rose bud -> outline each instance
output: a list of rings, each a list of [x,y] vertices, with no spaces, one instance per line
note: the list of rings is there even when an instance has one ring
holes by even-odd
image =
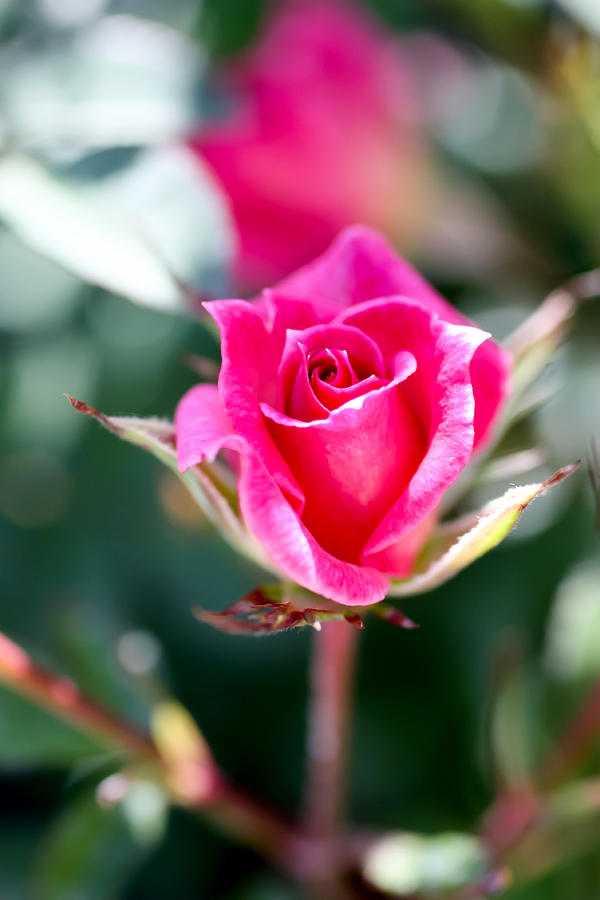
[[[374,231],[358,226],[345,230],[325,254],[251,302],[226,299],[205,304],[221,332],[222,362],[218,384],[194,386],[178,404],[175,420],[178,467],[182,473],[227,449],[239,458],[238,490],[242,520],[278,573],[313,592],[343,605],[366,606],[384,598],[392,579],[409,576],[439,517],[439,504],[448,488],[454,484],[473,455],[487,443],[509,390],[510,357],[483,331],[470,324]]]
[[[256,45],[232,62],[222,65],[215,75],[226,98],[227,112],[221,120],[209,120],[189,139],[189,146],[209,164],[227,195],[238,235],[237,257],[234,263],[234,279],[242,288],[252,290],[279,279],[324,251],[341,229],[359,220],[376,228],[403,245],[417,231],[426,207],[428,165],[416,113],[409,73],[403,61],[401,47],[363,7],[343,0],[289,0],[274,4],[264,32]]]

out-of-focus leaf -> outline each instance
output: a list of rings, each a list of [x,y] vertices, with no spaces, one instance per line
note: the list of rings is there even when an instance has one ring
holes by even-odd
[[[0,765],[21,767],[32,766],[67,766],[83,757],[97,756],[102,753],[106,753],[106,747],[89,736],[78,732],[32,703],[0,686]]]
[[[477,838],[462,834],[449,832],[444,834],[429,836],[406,833],[390,834],[374,843],[367,855],[363,873],[366,880],[377,889],[393,896],[411,896],[416,893],[445,891],[481,880],[486,873],[486,855],[484,847]]]
[[[574,571],[569,573],[558,589],[548,624],[544,662],[552,676],[562,682],[589,683],[600,675],[600,564],[594,559],[579,565]]]
[[[38,900],[66,900],[70,898],[84,898],[88,900],[112,900],[122,896],[122,892],[129,879],[143,858],[143,848],[135,844],[120,806],[107,807],[99,805],[94,794],[87,792],[75,798],[59,816],[48,836],[35,867],[33,896]]]
[[[130,164],[109,177],[89,183],[84,190],[84,196],[106,215],[125,224],[145,239],[181,282],[201,290],[223,270],[233,254],[234,232],[226,202],[216,182],[199,158],[183,145],[161,145],[138,154]]]
[[[562,6],[565,10],[584,25],[600,35],[600,8],[594,0],[557,0],[558,5]]]
[[[539,99],[535,82],[525,77],[523,72],[483,55],[476,63],[463,61],[463,65],[449,70],[446,78],[438,81],[438,110],[434,124],[437,135],[447,149],[468,165],[487,172],[505,172],[530,167],[541,158],[544,145],[543,119],[537,114]]]
[[[510,488],[502,497],[491,502],[479,512],[465,516],[455,521],[440,526],[425,551],[424,557],[418,565],[416,574],[406,580],[393,580],[390,592],[391,596],[403,596],[426,592],[440,585],[501,542],[515,525],[528,505],[543,492],[558,484],[578,468],[579,463],[575,463],[562,468],[544,482]]]
[[[48,173],[37,163],[23,155],[13,152],[0,155],[0,217],[24,242],[85,280],[122,295],[137,303],[167,312],[183,311],[188,307],[188,296],[167,267],[141,236],[102,213]]]
[[[199,45],[188,40],[183,33],[158,22],[127,15],[101,17],[95,24],[78,31],[72,39],[64,37],[59,47],[53,42],[34,53],[5,52],[0,63],[0,97],[7,130],[19,146],[74,150],[139,145],[169,140],[189,131],[197,115],[194,93],[204,66],[204,59]]]
[[[173,425],[168,420],[152,418],[142,419],[131,417],[109,417],[83,402],[66,395],[74,409],[91,416],[117,436],[150,452],[171,469],[181,480],[203,511],[229,543],[241,553],[268,570],[270,565],[262,549],[246,529],[237,514],[235,508],[237,500],[234,489],[223,480],[216,466],[204,463],[181,474],[177,467]]]

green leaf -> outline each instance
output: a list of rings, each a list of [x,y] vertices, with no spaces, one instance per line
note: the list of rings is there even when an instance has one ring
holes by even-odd
[[[166,312],[184,311],[189,306],[189,298],[168,268],[139,235],[122,224],[121,220],[101,212],[51,175],[33,160],[18,152],[0,154],[0,218],[27,244],[85,280],[128,298],[134,302]]]
[[[533,500],[547,490],[561,482],[578,468],[579,462],[562,468],[544,482],[510,488],[504,495],[488,504],[479,512],[467,515],[455,521],[441,525],[427,547],[415,574],[406,580],[394,580],[389,594],[393,596],[404,596],[429,591],[444,583],[471,563],[500,543],[517,523],[522,513]]]
[[[94,793],[86,792],[73,800],[55,822],[43,846],[41,855],[35,868],[33,896],[40,900],[115,900],[123,896],[122,891],[144,856],[144,849],[135,843],[120,805],[108,807],[99,804]]]

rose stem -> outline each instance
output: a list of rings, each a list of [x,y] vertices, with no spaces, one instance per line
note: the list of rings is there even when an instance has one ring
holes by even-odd
[[[357,644],[358,630],[343,620],[322,623],[322,629],[314,635],[313,654],[310,671],[310,688],[308,718],[307,761],[304,808],[305,833],[315,841],[316,855],[313,877],[318,882],[322,876],[334,881],[337,875],[334,861],[339,849],[337,842],[343,821],[352,689]]]
[[[175,802],[197,810],[243,843],[252,846],[268,858],[284,867],[292,863],[287,860],[299,838],[284,819],[229,782],[205,749],[193,772],[193,761],[187,760],[186,770],[180,772],[169,770],[150,736],[82,694],[74,682],[67,678],[56,676],[35,664],[22,648],[0,632],[0,681],[82,732],[96,736],[104,743],[118,745],[137,757],[153,764],[164,775],[165,786],[173,791]]]

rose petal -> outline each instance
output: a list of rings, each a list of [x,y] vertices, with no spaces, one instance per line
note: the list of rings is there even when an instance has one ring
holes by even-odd
[[[475,436],[474,449],[480,449],[490,441],[499,414],[510,391],[510,376],[512,368],[512,357],[492,340],[488,340],[479,347],[474,356],[471,365],[471,373],[475,402],[475,411],[474,422]]]
[[[366,303],[349,311],[343,319],[368,333],[379,345],[385,357],[392,355],[400,340],[411,349],[418,361],[418,367],[414,377],[406,384],[406,392],[428,435],[428,449],[419,467],[407,487],[388,514],[379,524],[366,545],[363,560],[370,563],[373,555],[390,547],[406,535],[435,509],[446,489],[457,479],[472,454],[474,435],[473,421],[475,405],[471,380],[471,361],[476,350],[489,337],[487,333],[472,327],[450,324],[430,314],[420,306],[397,298]]]
[[[469,321],[445,300],[406,260],[401,259],[378,233],[364,226],[354,226],[344,230],[324,254],[283,281],[272,292],[279,297],[279,317],[283,318],[286,310],[291,316],[293,299],[313,300],[316,314],[331,316],[334,310],[340,312],[350,306],[374,299],[398,295],[421,302],[423,306],[449,323],[469,325]],[[475,404],[475,448],[481,447],[489,439],[500,408],[509,391],[509,376],[512,364],[510,355],[491,340],[477,350],[472,361]]]
[[[282,348],[276,335],[269,333],[257,311],[249,303],[239,300],[206,302],[205,307],[218,324],[221,336],[222,365],[219,377],[219,389],[227,416],[235,433],[245,438],[261,457],[277,482],[297,508],[301,508],[303,501],[302,494],[286,463],[275,446],[264,424],[259,407],[259,400],[271,399],[275,403],[277,387],[277,369]]]
[[[329,411],[333,411],[352,400],[376,389],[385,386],[386,381],[374,375],[346,387],[338,388],[334,385],[319,380],[315,378],[313,373],[311,380],[311,384],[314,393],[328,414]],[[324,415],[319,418],[325,418]]]
[[[177,452],[177,464],[181,473],[207,459],[213,462],[221,449],[225,438],[234,432],[226,414],[216,385],[199,384],[187,391],[179,402],[175,414],[175,425]]]
[[[385,595],[390,580],[381,573],[368,567],[353,565],[333,557],[320,546],[302,523],[262,461],[244,438],[232,432],[217,390],[214,386],[198,385],[186,393],[177,407],[176,418],[178,465],[182,472],[208,458],[212,460],[221,449],[235,450],[242,457],[239,485],[240,503],[244,522],[278,568],[289,578],[317,594],[345,605],[367,605],[380,601]]]
[[[240,500],[244,521],[274,561],[289,578],[316,594],[344,605],[353,606],[369,605],[384,599],[390,580],[382,573],[371,567],[349,563],[335,557],[320,545],[286,500],[260,459],[252,452],[242,453],[240,485]]]
[[[357,563],[367,539],[408,483],[425,451],[426,443],[409,407],[403,399],[404,381],[415,369],[415,360],[407,353],[404,367],[390,383],[353,400],[331,413],[327,419],[303,422],[288,417],[265,404],[261,407],[274,440],[289,464],[305,496],[305,506],[302,521],[320,544],[336,557]]]
[[[273,290],[273,294],[283,298],[279,305],[282,312],[286,297],[290,302],[295,299],[312,300],[318,310],[323,309],[342,311],[350,306],[381,297],[400,295],[421,301],[431,312],[436,312],[448,321],[462,321],[460,314],[437,293],[411,264],[397,255],[385,239],[375,231],[365,226],[356,225],[343,230],[325,253],[279,283]]]

